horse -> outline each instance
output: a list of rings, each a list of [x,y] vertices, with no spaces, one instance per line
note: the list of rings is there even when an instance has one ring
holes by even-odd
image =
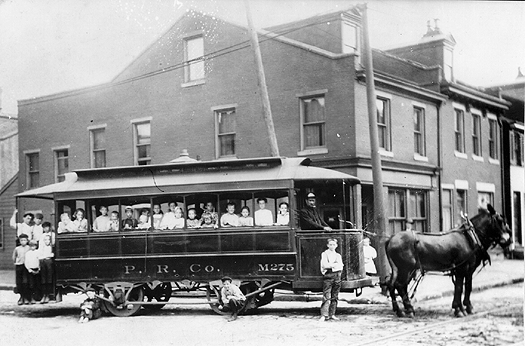
[[[396,289],[402,298],[405,311],[409,317],[414,317],[414,310],[408,295],[408,284],[416,278],[416,274],[419,270],[422,275],[427,271],[450,272],[455,286],[452,308],[456,317],[465,316],[473,312],[470,296],[472,289],[472,277],[477,267],[482,263],[490,262],[490,257],[487,252],[489,247],[499,245],[505,249],[510,245],[510,230],[503,217],[489,204],[486,209],[481,209],[479,214],[475,216],[460,227],[444,233],[435,234],[405,231],[396,234],[386,241],[386,253],[391,269],[391,277],[387,282],[387,286],[392,302],[392,307],[397,316],[402,317],[406,314],[399,308],[395,293]],[[463,305],[461,299],[464,284],[465,290]]]

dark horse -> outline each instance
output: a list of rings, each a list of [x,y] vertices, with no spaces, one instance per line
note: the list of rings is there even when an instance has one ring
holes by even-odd
[[[464,315],[471,314],[473,309],[470,300],[470,296],[472,289],[472,278],[476,269],[481,263],[490,259],[487,250],[498,243],[504,248],[510,245],[510,231],[504,219],[496,212],[492,206],[488,205],[487,210],[483,210],[471,219],[471,224],[467,223],[458,229],[454,229],[445,233],[435,234],[406,231],[394,235],[386,243],[386,252],[392,271],[390,279],[387,285],[392,301],[393,310],[400,317],[404,316],[404,312],[398,306],[395,294],[396,289],[402,298],[404,307],[407,314],[412,317],[415,313],[408,294],[408,285],[416,276],[418,270],[424,273],[428,271],[451,272],[455,286],[452,307],[456,316]],[[464,299],[462,305],[461,298],[464,283],[465,291]]]

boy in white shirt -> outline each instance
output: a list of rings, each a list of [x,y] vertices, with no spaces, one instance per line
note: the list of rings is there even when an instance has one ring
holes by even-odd
[[[29,242],[29,250],[25,255],[25,259],[24,264],[29,273],[28,278],[29,288],[28,299],[30,295],[30,304],[35,304],[36,302],[34,298],[38,295],[40,288],[40,268],[39,253],[37,250],[37,242],[33,240]]]
[[[321,314],[320,321],[323,322],[328,319],[339,320],[335,315],[338,301],[338,296],[341,286],[341,276],[344,265],[340,254],[335,251],[338,245],[337,239],[331,238],[327,239],[327,248],[321,255],[321,271],[323,275],[323,296],[321,308]]]
[[[53,278],[54,272],[53,261],[54,255],[51,240],[51,236],[47,234],[43,236],[38,249],[39,254],[40,266],[40,273],[42,288],[42,298],[40,302],[42,304],[48,303],[50,300],[50,296],[53,292]]]

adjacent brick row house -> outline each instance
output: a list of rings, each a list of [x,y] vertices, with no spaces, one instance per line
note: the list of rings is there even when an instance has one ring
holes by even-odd
[[[20,191],[61,181],[66,171],[94,167],[143,165],[169,162],[186,148],[192,157],[202,160],[219,160],[225,158],[265,157],[270,155],[253,56],[246,27],[196,12],[188,12],[109,83],[32,99],[19,101],[20,135]],[[511,104],[507,101],[456,81],[453,77],[454,38],[429,27],[429,33],[418,43],[385,51],[374,50],[373,55],[376,82],[379,132],[389,233],[404,229],[407,218],[415,219],[417,230],[437,232],[460,223],[460,210],[474,216],[478,207],[489,202],[502,211],[501,156],[501,128],[498,120]],[[372,178],[366,97],[365,75],[361,63],[361,25],[359,12],[350,9],[258,31],[263,61],[280,154],[288,157],[309,156],[315,165],[332,168],[355,175],[362,180],[363,224],[357,227],[369,227],[373,210]],[[46,218],[54,216],[53,206],[47,201],[23,201],[22,210],[42,210]],[[322,210],[326,215],[339,213],[326,204]]]

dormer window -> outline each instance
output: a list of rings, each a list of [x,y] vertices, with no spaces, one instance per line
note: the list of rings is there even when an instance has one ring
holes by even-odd
[[[358,34],[359,32],[357,27],[351,23],[343,22],[342,25],[342,53],[351,53],[358,52],[359,48],[359,43]]]
[[[445,46],[444,50],[443,65],[445,79],[448,81],[453,81],[453,51]]]

